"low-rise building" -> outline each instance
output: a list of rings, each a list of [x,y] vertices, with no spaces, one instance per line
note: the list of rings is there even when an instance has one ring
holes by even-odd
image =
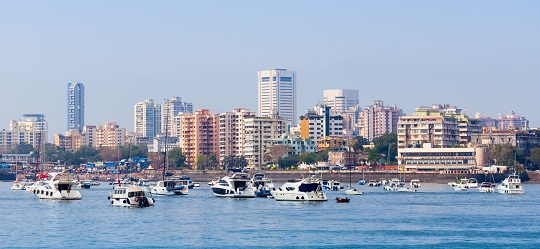
[[[310,139],[308,138],[301,138],[301,137],[297,135],[283,134],[281,137],[273,141],[273,145],[286,145],[292,148],[292,150],[288,153],[291,154],[295,154],[299,155],[303,153],[312,153],[316,152],[317,145]]]

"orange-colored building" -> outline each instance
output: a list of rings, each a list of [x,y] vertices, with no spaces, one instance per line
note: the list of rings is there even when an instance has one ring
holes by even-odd
[[[206,155],[215,154],[218,159],[219,157],[219,115],[210,113],[210,110],[206,109],[196,110],[195,114],[187,114],[182,117],[182,150],[186,159],[185,164],[196,170],[196,161],[198,155]]]

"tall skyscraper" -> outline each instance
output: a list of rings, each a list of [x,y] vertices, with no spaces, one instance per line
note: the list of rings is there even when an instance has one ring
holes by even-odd
[[[258,72],[258,114],[261,118],[272,114],[276,114],[288,121],[293,126],[297,124],[296,89],[296,73],[292,71],[288,71],[285,69],[276,69],[272,70],[264,70]]]
[[[181,138],[181,117],[185,114],[193,114],[193,107],[192,103],[182,102],[181,97],[174,97],[165,101],[161,106],[161,133],[165,134],[166,132],[168,136],[176,137]]]
[[[161,130],[161,105],[154,103],[153,99],[147,99],[143,102],[139,102],[134,105],[134,130],[138,137],[145,137],[151,139],[155,137]]]
[[[67,131],[75,129],[79,131],[82,131],[85,122],[84,121],[84,85],[81,83],[72,82],[74,83],[68,83],[67,88],[68,93],[67,100]]]
[[[359,103],[359,90],[334,89],[332,90],[323,90],[324,100],[324,104],[331,107],[333,111],[339,114],[343,114],[350,109],[356,107]]]

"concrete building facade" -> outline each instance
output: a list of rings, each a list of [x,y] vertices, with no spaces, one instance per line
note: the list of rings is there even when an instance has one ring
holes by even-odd
[[[245,108],[237,108],[230,112],[224,112],[219,115],[219,158],[221,163],[227,156],[234,156],[239,157],[244,156],[245,138],[245,119],[255,117],[255,113]]]
[[[300,116],[300,132],[301,138],[307,138],[311,139],[316,144],[320,138],[321,139],[327,136],[343,137],[343,130],[344,124],[342,115],[334,115],[331,111],[330,106],[322,105],[316,105],[313,110],[308,110],[305,116]]]
[[[404,115],[403,111],[395,106],[384,106],[383,101],[379,100],[375,100],[372,106],[369,106],[359,113],[358,122],[358,135],[370,141],[387,133],[397,133],[397,125],[399,121],[399,117]]]
[[[274,141],[279,139],[283,135],[287,133],[288,127],[288,121],[275,115],[274,116],[260,117],[252,117],[244,119],[245,127],[245,138],[244,155],[248,163],[248,168],[261,169],[266,163],[264,159],[264,155],[270,146],[272,146]]]
[[[151,139],[161,132],[161,105],[154,103],[153,99],[147,99],[143,102],[139,102],[134,105],[134,130],[137,136],[144,137]]]
[[[359,90],[337,89],[333,89],[331,90],[324,90],[323,92],[324,104],[331,107],[331,110],[338,114],[344,113],[350,109],[355,107],[359,105]]]
[[[258,116],[263,117],[276,114],[282,118],[288,120],[292,127],[297,124],[297,111],[296,88],[296,73],[292,71],[288,71],[285,69],[275,69],[271,70],[258,71]]]

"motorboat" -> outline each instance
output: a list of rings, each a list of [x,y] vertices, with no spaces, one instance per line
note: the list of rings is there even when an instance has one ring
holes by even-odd
[[[271,190],[275,187],[271,179],[267,178],[263,173],[255,173],[251,179],[251,185],[257,197],[270,197],[271,195]]]
[[[367,184],[368,184],[369,188],[370,187],[380,186],[380,183],[375,180],[369,180]]]
[[[469,189],[474,188],[478,188],[479,185],[477,179],[475,178],[470,178],[468,179],[467,180],[467,186]]]
[[[82,181],[84,182],[80,182],[77,184],[77,188],[78,187],[82,189],[89,189],[91,186],[91,182],[87,181]]]
[[[340,184],[340,182],[336,180],[323,180],[322,183],[324,190],[337,191],[341,189]]]
[[[215,196],[221,197],[244,198],[253,198],[256,196],[255,192],[252,187],[250,182],[249,175],[246,173],[239,172],[234,174],[231,176],[226,176],[222,178],[215,184],[211,188]]]
[[[497,191],[502,194],[524,194],[525,192],[523,186],[519,177],[519,175],[515,174],[511,174],[506,178],[504,179],[502,183],[498,186],[497,187]]]
[[[279,188],[272,191],[272,196],[278,201],[328,201],[326,193],[322,191],[322,186],[319,179],[310,178],[306,178],[299,181],[292,182],[288,182],[284,184]]]
[[[213,186],[218,183],[221,178],[219,177],[214,177],[209,183],[208,181],[208,185]]]
[[[416,179],[412,179],[408,186],[402,185],[404,186],[399,187],[397,191],[400,192],[417,192],[421,185],[420,180]]]
[[[147,207],[154,206],[155,202],[151,195],[147,195],[147,194],[142,187],[126,184],[119,184],[114,186],[114,192],[110,193],[108,198],[111,202],[111,206],[132,207]]]
[[[22,181],[16,180],[11,187],[12,190],[26,190],[27,187],[33,185],[34,181],[26,179],[25,179]]]
[[[350,201],[351,200],[347,197],[343,198],[339,197],[336,197],[336,202],[339,203],[349,203]]]
[[[193,186],[198,188],[199,186],[200,188],[200,183],[199,182],[195,182],[194,181]]]
[[[493,193],[496,185],[490,182],[482,182],[478,188],[478,191],[482,193]]]
[[[33,191],[40,199],[63,200],[79,200],[83,198],[78,190],[73,190],[73,186],[77,184],[75,180],[70,178],[70,173],[49,173],[50,180],[46,180],[42,182],[42,184],[37,186]]]
[[[392,178],[385,184],[383,189],[386,191],[394,192],[398,191],[399,188],[403,187],[403,182],[400,180],[396,178]]]
[[[187,195],[188,193],[188,184],[189,184],[188,180],[172,179],[170,180],[166,180],[158,181],[155,185],[150,188],[150,192],[155,195]]]
[[[365,185],[366,183],[367,182],[363,179],[360,179],[358,182],[359,185]]]
[[[467,178],[463,178],[459,180],[458,180],[451,186],[454,190],[455,191],[467,191],[465,190],[469,189],[468,180]]]

